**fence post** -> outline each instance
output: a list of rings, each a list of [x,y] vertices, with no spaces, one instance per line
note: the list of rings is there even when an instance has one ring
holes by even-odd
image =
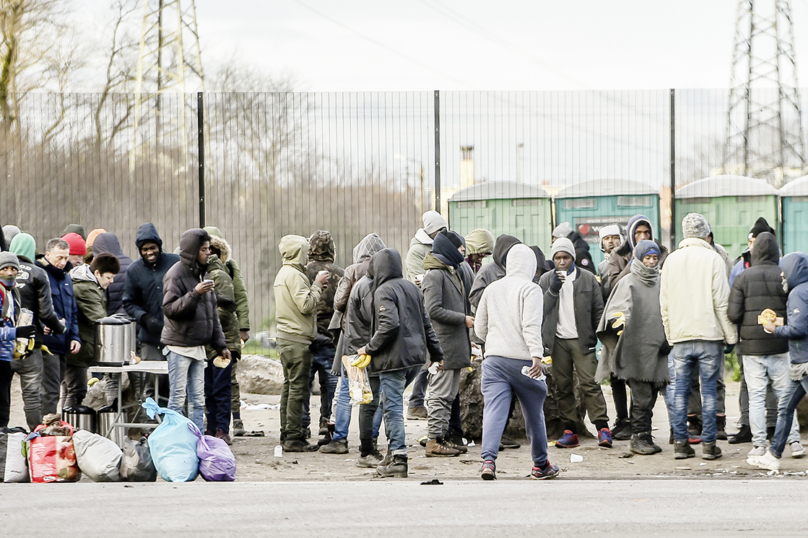
[[[440,192],[441,188],[440,173],[440,101],[439,90],[434,90],[434,110],[435,132],[435,209],[439,214],[441,210],[441,205]]]
[[[676,149],[675,132],[675,89],[670,89],[670,180],[670,211],[671,219],[669,224],[671,244],[670,247],[672,252],[676,247],[676,208],[675,204],[676,198],[675,191],[676,187],[675,170]]]
[[[204,109],[203,92],[198,92],[197,95],[198,148],[198,178],[199,200],[199,227],[204,228],[206,224],[204,168],[204,159],[205,155],[204,148]]]

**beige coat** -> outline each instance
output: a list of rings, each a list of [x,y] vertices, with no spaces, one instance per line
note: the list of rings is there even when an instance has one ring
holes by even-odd
[[[280,239],[279,250],[283,257],[283,266],[278,273],[274,282],[274,291],[278,337],[302,343],[311,343],[317,335],[316,318],[317,307],[323,288],[319,283],[310,284],[305,269],[309,247],[308,240],[301,236],[289,235]]]

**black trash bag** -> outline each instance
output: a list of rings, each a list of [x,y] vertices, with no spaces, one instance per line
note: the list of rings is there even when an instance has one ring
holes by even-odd
[[[136,441],[126,438],[123,454],[120,465],[120,474],[122,479],[126,481],[139,482],[155,482],[157,478],[157,471],[151,457],[147,439],[143,437],[140,441]]]

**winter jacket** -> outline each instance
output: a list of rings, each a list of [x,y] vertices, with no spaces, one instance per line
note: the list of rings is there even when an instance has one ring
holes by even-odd
[[[122,250],[118,239],[116,235],[112,233],[104,233],[99,235],[95,240],[92,247],[93,256],[96,257],[101,254],[106,253],[114,255],[120,261],[120,271],[106,290],[107,302],[107,310],[109,315],[117,314],[126,312],[123,305],[126,275],[127,271],[133,260],[124,254]]]
[[[528,360],[544,357],[544,346],[542,337],[543,301],[541,288],[531,281],[536,273],[537,263],[535,254],[527,246],[521,245],[510,248],[507,257],[506,276],[490,284],[482,295],[477,310],[474,326],[475,334],[485,342],[485,357],[497,356],[518,360]]]
[[[334,310],[340,312],[345,313],[348,302],[353,286],[366,275],[370,264],[371,257],[376,253],[384,249],[385,245],[379,236],[375,233],[371,233],[366,236],[353,248],[353,264],[346,269],[343,276],[338,285],[334,295]]]
[[[808,256],[803,253],[794,253],[786,256],[782,259],[782,266],[789,289],[787,304],[787,316],[786,325],[775,328],[775,336],[788,339],[790,360],[794,364],[808,363]]]
[[[385,249],[375,255],[371,261],[371,272],[373,276],[373,310],[372,337],[365,350],[372,357],[369,372],[385,372],[423,365],[426,361],[428,352],[432,362],[443,360],[443,353],[425,308],[423,297],[417,286],[403,278],[401,255],[394,249]]]
[[[665,265],[661,270],[660,283],[660,308],[667,339],[672,344],[694,340],[717,341],[735,345],[737,341],[737,330],[727,317],[727,310],[729,294],[725,265],[719,254],[704,240],[696,238],[687,238],[679,243],[679,248],[668,256]]]
[[[65,320],[64,324],[67,330],[64,334],[56,334],[52,333],[43,337],[43,343],[53,354],[64,355],[69,354],[70,342],[75,341],[81,342],[79,331],[77,306],[75,298],[72,279],[63,269],[59,269],[49,263],[47,259],[43,258],[37,261],[36,265],[46,273],[49,279],[53,308],[57,318]]]
[[[475,311],[480,301],[485,288],[492,283],[502,278],[506,275],[506,258],[509,251],[515,244],[521,244],[521,241],[515,237],[504,234],[498,237],[494,248],[493,259],[493,263],[486,264],[480,270],[475,277],[469,295],[469,299],[472,307],[472,311]]]
[[[162,251],[162,241],[153,224],[144,224],[139,228],[136,238],[136,244],[139,252],[142,245],[149,243],[157,244],[160,249],[160,253],[155,264],[148,263],[142,258],[135,261],[128,268],[124,286],[123,305],[128,315],[137,321],[139,329],[138,338],[140,342],[155,346],[160,345],[160,339],[164,324],[163,309],[163,280],[165,275],[171,267],[180,261],[180,256]]]
[[[596,331],[602,315],[604,306],[602,292],[596,277],[592,273],[578,269],[573,284],[574,304],[576,327],[580,344],[583,349],[594,352],[597,344]],[[543,322],[542,338],[545,350],[545,355],[552,355],[554,350],[557,328],[559,319],[560,293],[555,293],[550,290],[550,285],[555,275],[554,271],[542,275],[539,284],[544,292]]]
[[[433,328],[444,354],[444,369],[453,370],[470,366],[471,346],[468,329],[465,324],[466,315],[470,315],[470,307],[460,271],[461,264],[457,270],[443,263],[431,253],[426,256],[423,265],[426,270],[422,286],[425,307]]]
[[[0,308],[1,313],[0,316],[0,361],[4,361],[9,362],[13,361],[16,338],[16,331],[17,321],[21,307],[19,293],[15,286],[9,290],[0,284],[0,301],[2,304]],[[13,310],[11,307],[10,299],[13,303]]]
[[[214,291],[217,301],[217,310],[222,330],[224,334],[227,347],[232,353],[240,356],[241,350],[241,343],[239,322],[235,313],[237,308],[233,283],[226,266],[226,260],[230,252],[229,245],[222,239],[211,236],[211,245],[220,250],[221,256],[211,255],[208,260],[208,275],[215,283]],[[219,351],[208,345],[207,350],[208,358],[212,360],[218,355]]]
[[[634,246],[633,238],[631,242],[627,241],[622,244],[609,255],[605,271],[601,273],[601,280],[604,298],[607,299],[617,285],[619,281],[630,273],[630,262],[633,255]],[[669,254],[668,249],[658,241],[655,241],[659,250],[659,263],[658,268],[662,268]]]
[[[335,256],[335,244],[330,233],[321,231],[314,234],[310,240],[308,259],[312,260],[306,265],[306,274],[312,284],[319,272],[324,270],[329,272],[329,279],[326,287],[321,294],[317,307],[316,319],[318,335],[328,338],[322,343],[327,343],[331,338],[328,330],[334,311],[334,297],[339,284],[344,274],[344,269],[334,264]]]
[[[421,228],[416,233],[410,244],[410,248],[406,257],[406,279],[415,283],[415,277],[424,274],[425,272],[422,266],[423,261],[427,254],[432,251],[433,239]]]
[[[180,243],[180,262],[173,265],[167,272],[163,280],[163,301],[164,323],[160,341],[164,345],[191,347],[209,345],[219,352],[227,348],[218,314],[216,294],[211,292],[201,295],[195,291],[196,285],[206,278],[207,266],[198,264],[198,252],[203,243],[211,238],[203,229],[192,229],[183,233]]]
[[[787,294],[783,287],[782,271],[779,265],[779,248],[776,238],[767,231],[758,235],[752,251],[751,267],[737,276],[730,291],[727,313],[729,320],[740,326],[739,333],[739,350],[742,355],[774,355],[788,352],[788,340],[767,333],[758,322],[758,317],[764,309],[773,309],[778,317],[786,317]]]
[[[77,267],[71,271],[70,276],[73,281],[74,294],[77,306],[79,334],[82,342],[80,350],[77,354],[67,354],[66,358],[67,364],[78,367],[90,367],[96,362],[95,353],[95,322],[107,316],[106,296],[89,266],[85,264]]]
[[[44,340],[43,326],[47,326],[54,333],[58,335],[64,334],[66,329],[60,318],[54,310],[49,277],[43,269],[37,266],[28,258],[17,253],[20,267],[17,277],[15,288],[18,290],[22,308],[29,309],[33,314],[33,324],[36,328],[35,347],[41,347]]]
[[[371,327],[373,319],[373,311],[372,278],[364,277],[357,281],[352,288],[346,308],[344,320],[343,341],[343,347],[341,355],[353,355],[360,348],[370,341],[372,334]]]
[[[250,316],[248,296],[245,283],[239,266],[236,261],[232,256],[232,248],[231,253],[225,265],[233,282],[236,304],[237,306],[236,313],[241,331],[250,331],[250,325],[249,316]],[[205,229],[211,237],[225,238],[219,228],[212,226],[206,226]]]
[[[311,283],[305,273],[305,266],[309,245],[307,239],[301,236],[291,235],[282,238],[279,245],[279,250],[283,258],[283,264],[274,281],[274,291],[278,337],[300,343],[310,344],[317,336],[316,312],[323,290],[319,283]]]

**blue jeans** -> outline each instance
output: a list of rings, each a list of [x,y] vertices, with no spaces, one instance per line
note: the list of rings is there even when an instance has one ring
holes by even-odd
[[[532,366],[532,361],[511,359],[497,356],[487,356],[483,362],[481,388],[484,399],[483,422],[483,434],[481,456],[483,460],[496,460],[498,454],[500,441],[507,423],[511,402],[514,394],[519,401],[525,420],[527,436],[530,440],[533,463],[538,467],[544,466],[547,461],[547,438],[543,407],[547,392],[546,381],[529,378],[521,373],[522,366]]]
[[[722,342],[693,340],[674,344],[673,352],[675,372],[674,405],[673,427],[675,441],[687,441],[689,437],[687,429],[687,414],[688,400],[691,390],[691,380],[694,369],[698,368],[701,380],[703,429],[702,430],[702,440],[709,443],[715,442],[717,398],[716,386],[720,370],[721,363],[724,359]]]
[[[343,366],[334,403],[335,409],[335,430],[332,439],[335,440],[347,439],[351,420],[352,410],[352,405],[350,400],[349,383],[345,370]],[[379,431],[383,415],[383,406],[378,406],[373,417],[373,438],[375,439],[379,436]]]
[[[780,398],[779,403],[778,414],[775,432],[769,451],[777,458],[781,458],[788,438],[792,429],[792,421],[795,421],[795,412],[799,403],[808,391],[808,377],[804,377],[801,381],[797,382],[789,379],[790,384],[786,391],[785,398]]]
[[[407,450],[403,411],[403,393],[405,388],[422,366],[418,365],[410,368],[388,372],[379,373],[379,393],[374,395],[374,400],[378,400],[381,394],[385,395],[383,403],[385,430],[388,441],[388,447],[393,455],[407,456]]]
[[[744,356],[744,377],[747,383],[749,407],[749,421],[755,447],[766,446],[767,432],[767,412],[766,407],[767,387],[770,382],[778,401],[778,410],[786,407],[790,389],[789,366],[790,362],[788,352],[777,355],[758,356],[750,355]],[[799,441],[799,429],[797,421],[793,421],[788,437],[788,443]]]
[[[312,345],[312,361],[309,382],[309,395],[313,385],[316,373],[319,375],[321,407],[320,408],[320,417],[327,420],[331,415],[331,406],[338,381],[337,376],[331,374],[336,351],[335,347],[330,345],[324,346]],[[303,404],[303,430],[309,427],[311,423],[310,412],[310,398],[305,398]]]
[[[187,397],[188,417],[200,430],[204,432],[204,379],[205,361],[190,358],[168,351],[166,357],[168,364],[169,382],[170,386],[169,409],[182,414],[186,401],[186,391]]]

